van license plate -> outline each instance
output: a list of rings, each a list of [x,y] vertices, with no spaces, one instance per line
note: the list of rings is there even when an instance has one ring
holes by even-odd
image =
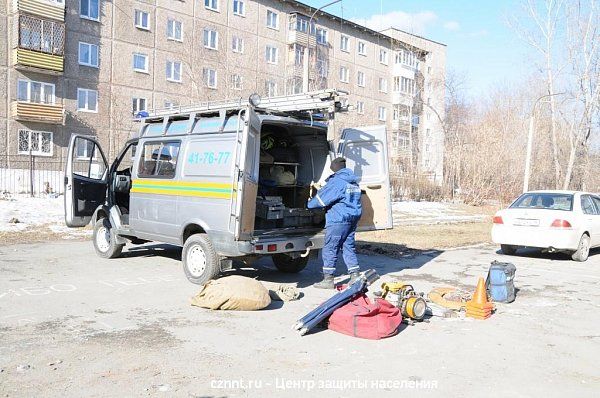
[[[539,226],[539,220],[537,219],[515,219],[513,223],[513,225],[518,226]]]

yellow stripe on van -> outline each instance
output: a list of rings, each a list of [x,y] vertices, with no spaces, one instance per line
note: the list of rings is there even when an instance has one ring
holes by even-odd
[[[150,179],[145,180],[133,180],[131,192],[136,193],[142,193],[162,195],[188,196],[197,197],[214,198],[229,199],[232,197],[233,185],[226,183],[185,182],[169,180],[169,181]]]

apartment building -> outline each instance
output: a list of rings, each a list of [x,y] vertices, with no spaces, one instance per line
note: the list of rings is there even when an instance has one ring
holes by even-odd
[[[0,39],[0,71],[0,155],[31,155],[63,160],[71,134],[77,133],[97,136],[108,157],[113,158],[134,127],[132,118],[138,111],[226,98],[246,97],[255,92],[267,96],[301,92],[303,88],[303,59],[308,48],[309,70],[309,90],[332,87],[348,91],[354,110],[341,118],[340,126],[387,124],[393,175],[399,175],[416,169],[438,183],[442,180],[444,134],[440,121],[444,116],[445,45],[395,29],[377,32],[326,12],[319,12],[310,20],[315,9],[297,1],[282,0],[5,0],[0,4]],[[85,155],[87,148],[78,148],[78,154]]]

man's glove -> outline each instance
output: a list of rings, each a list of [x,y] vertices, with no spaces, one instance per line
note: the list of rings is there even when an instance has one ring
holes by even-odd
[[[310,186],[310,191],[309,198],[311,198],[315,195],[317,191],[321,189],[323,185],[321,182],[317,182],[311,181]]]

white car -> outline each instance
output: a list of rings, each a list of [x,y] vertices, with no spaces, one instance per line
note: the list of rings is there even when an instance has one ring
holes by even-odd
[[[578,261],[586,261],[591,248],[600,247],[600,196],[590,193],[571,191],[531,191],[523,194],[518,198],[506,209],[501,210],[493,217],[492,238],[493,242],[501,245],[501,251],[505,254],[511,255],[516,253],[517,249],[524,247],[544,249],[551,252],[560,251],[570,253],[573,260]]]

